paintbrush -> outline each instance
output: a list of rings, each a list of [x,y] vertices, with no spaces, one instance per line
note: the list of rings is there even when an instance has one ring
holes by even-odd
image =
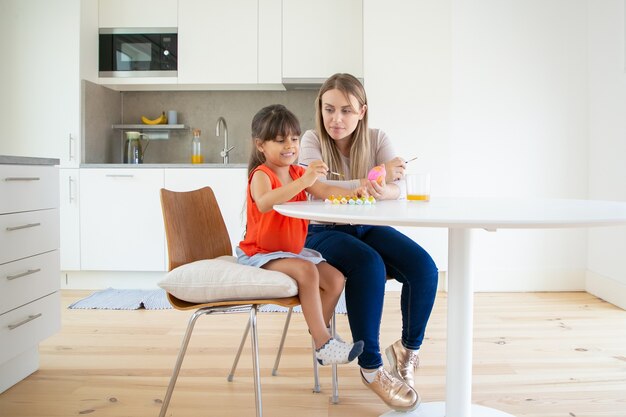
[[[405,161],[405,164],[415,160],[419,157],[415,156],[417,157],[414,157]]]
[[[333,171],[329,171],[329,173],[340,177],[343,177],[343,175],[339,173]],[[303,163],[299,163],[297,164],[304,167],[308,167],[308,165]]]

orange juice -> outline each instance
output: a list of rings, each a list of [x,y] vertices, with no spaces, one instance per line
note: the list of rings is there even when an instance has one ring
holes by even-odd
[[[427,194],[407,194],[407,200],[416,201],[429,201],[429,195]]]
[[[405,175],[406,186],[407,200],[414,201],[430,201],[430,173],[409,173]]]
[[[192,161],[191,159],[192,164],[199,164],[203,163],[203,156],[201,155],[192,155]]]

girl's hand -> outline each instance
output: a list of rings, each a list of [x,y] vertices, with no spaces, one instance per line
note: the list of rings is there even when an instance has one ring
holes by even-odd
[[[305,172],[301,178],[303,182],[305,188],[312,186],[317,180],[321,176],[325,178],[328,172],[328,167],[323,161],[319,160],[315,160],[308,164]]]
[[[386,179],[385,177],[386,182],[390,183],[400,179],[404,178],[406,165],[405,161],[401,157],[397,157],[384,163],[386,171]]]
[[[361,198],[365,198],[369,197],[369,193],[367,187],[368,186],[363,185],[365,186],[361,186],[353,190],[353,192],[357,197]]]

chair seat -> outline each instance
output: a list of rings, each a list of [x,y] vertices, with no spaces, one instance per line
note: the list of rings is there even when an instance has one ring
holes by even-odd
[[[168,300],[175,309],[182,310],[188,310],[215,307],[221,307],[255,305],[274,304],[288,308],[300,305],[299,298],[295,296],[283,298],[269,299],[234,300],[230,300],[206,303],[194,303],[178,299],[170,293],[167,293]]]

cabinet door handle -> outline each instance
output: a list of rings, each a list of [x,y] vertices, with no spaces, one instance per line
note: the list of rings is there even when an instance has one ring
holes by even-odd
[[[131,178],[135,176],[132,174],[105,174],[106,177],[115,178]]]
[[[8,325],[9,330],[13,330],[25,324],[42,316],[42,312],[34,315],[30,315],[25,319],[17,323]]]
[[[12,280],[26,276],[36,273],[41,271],[41,268],[36,268],[38,269],[30,269],[25,272],[13,275],[7,275],[6,278],[8,280]]]
[[[73,193],[73,183],[74,181],[72,177],[68,177],[69,200],[69,204],[72,204],[74,200]]]
[[[71,133],[69,135],[69,141],[68,139],[69,147],[68,158],[71,162],[74,158],[73,149],[73,143],[74,139]]]
[[[7,177],[6,176],[5,181],[39,181],[40,179],[40,177]]]
[[[9,231],[13,231],[28,228],[36,227],[41,225],[41,223],[29,223],[31,224],[27,224],[18,226],[10,227],[6,227],[6,230]]]

